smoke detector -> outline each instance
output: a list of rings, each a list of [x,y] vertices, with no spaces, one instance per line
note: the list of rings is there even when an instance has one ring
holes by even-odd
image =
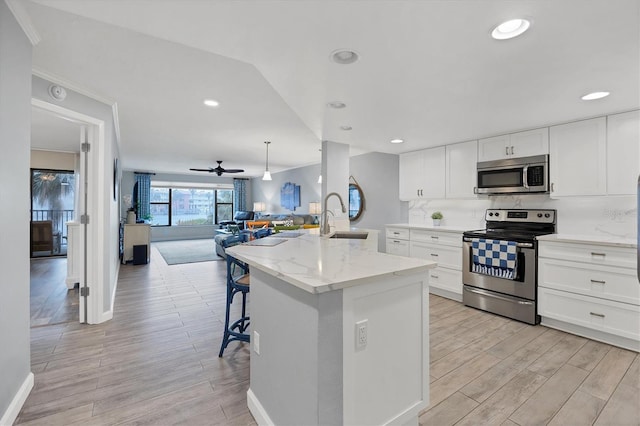
[[[51,85],[48,90],[51,97],[54,99],[58,101],[63,101],[66,97],[67,93],[65,89],[62,87],[58,85]]]

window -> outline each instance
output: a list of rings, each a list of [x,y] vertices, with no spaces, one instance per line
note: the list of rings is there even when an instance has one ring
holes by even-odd
[[[233,212],[233,189],[182,188],[166,187],[152,185],[150,202],[151,216],[150,222],[152,226],[178,226],[211,225],[224,220],[232,220]]]

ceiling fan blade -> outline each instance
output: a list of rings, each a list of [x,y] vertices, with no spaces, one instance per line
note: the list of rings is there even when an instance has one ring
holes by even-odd
[[[211,172],[214,170],[210,168],[208,169],[191,168],[188,170],[194,171]]]
[[[241,173],[245,171],[242,169],[223,169],[223,172],[226,173]]]

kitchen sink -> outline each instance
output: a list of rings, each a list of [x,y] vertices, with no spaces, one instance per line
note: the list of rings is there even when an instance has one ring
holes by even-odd
[[[336,231],[328,238],[345,239],[367,239],[368,235],[368,232],[360,231]]]

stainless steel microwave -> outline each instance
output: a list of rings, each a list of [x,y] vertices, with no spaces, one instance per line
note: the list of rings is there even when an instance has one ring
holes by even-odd
[[[502,195],[518,193],[549,193],[549,155],[540,155],[537,156],[514,158],[482,162],[477,162],[477,186],[476,193],[481,194],[489,194]]]

